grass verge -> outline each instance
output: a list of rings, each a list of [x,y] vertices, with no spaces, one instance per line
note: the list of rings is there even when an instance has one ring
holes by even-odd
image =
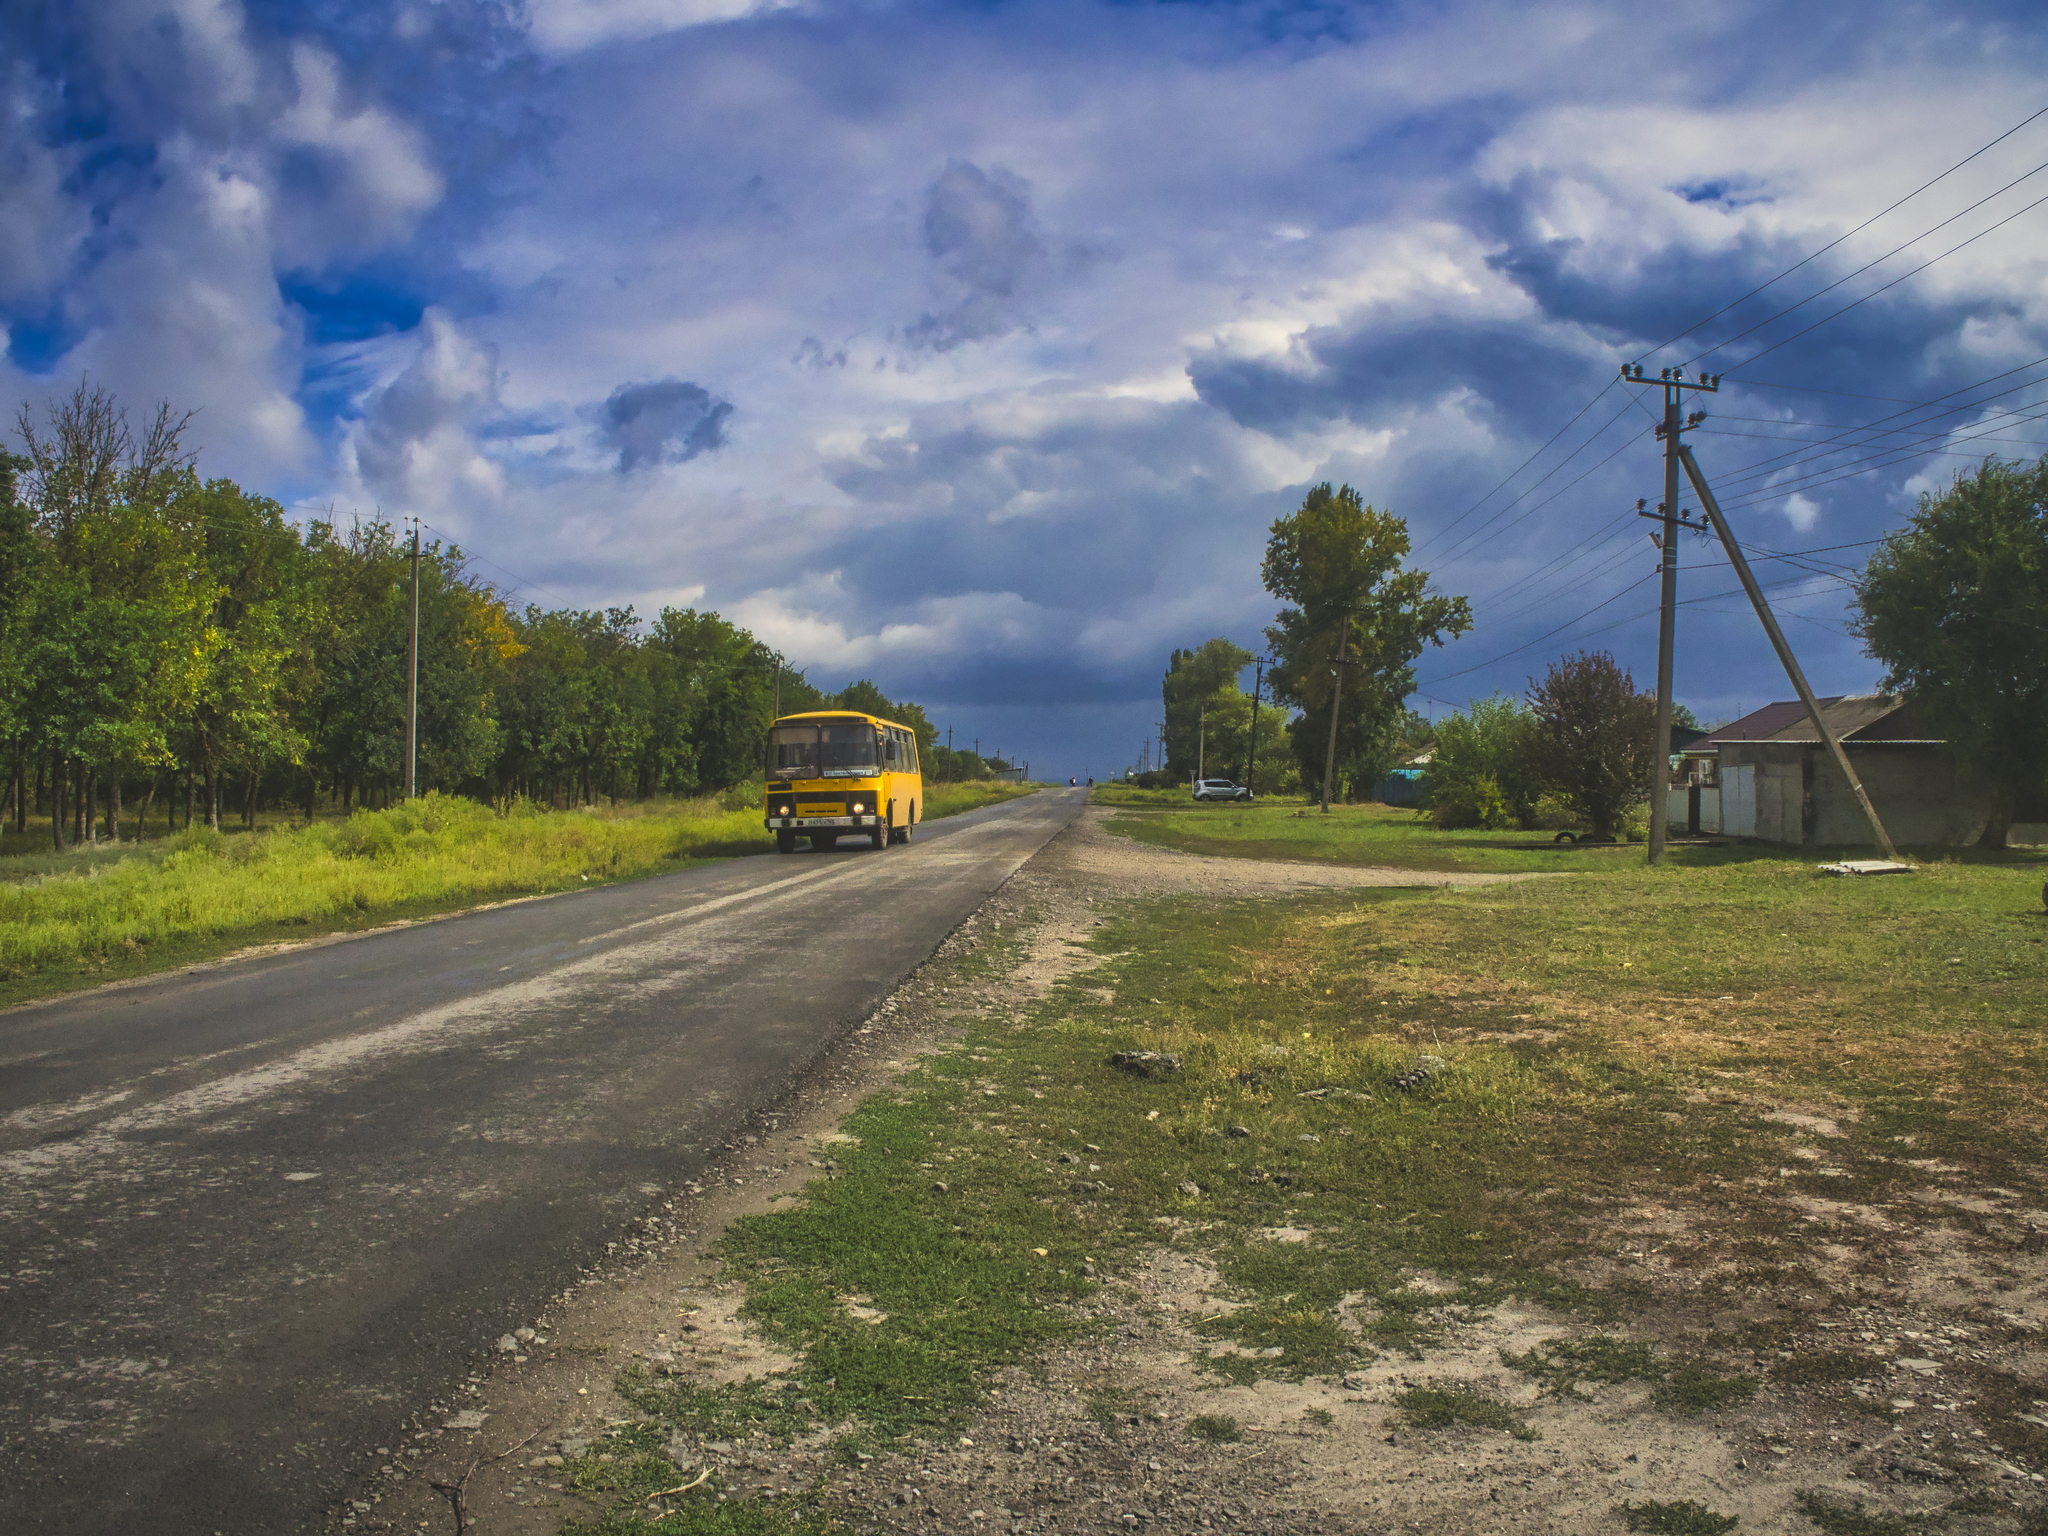
[[[482,903],[657,875],[692,863],[773,851],[757,806],[735,810],[715,799],[550,812],[524,804],[505,814],[474,801],[430,794],[409,805],[308,826],[280,824],[256,833],[222,833],[199,827],[152,844],[0,858],[0,1006],[207,960],[253,944],[314,937],[459,910]],[[924,809],[925,820],[940,819],[1031,792],[1008,784],[934,785]]]
[[[1644,851],[1641,844],[1579,845],[1555,842],[1555,833],[1543,831],[1439,831],[1417,811],[1377,804],[1335,805],[1326,816],[1310,801],[1274,798],[1248,805],[1236,803],[1196,804],[1185,790],[1148,791],[1115,785],[1096,788],[1095,803],[1116,808],[1108,830],[1139,842],[1207,856],[1398,868],[1427,872],[1553,872],[1604,873],[1640,867]],[[1667,860],[1678,869],[1781,862],[1784,850],[1753,843],[1678,842],[1668,847]],[[2048,870],[2048,855],[2020,848],[1993,855],[1970,850],[1921,850],[1925,858]],[[1830,859],[1870,857],[1868,848],[1801,850],[1807,865]]]

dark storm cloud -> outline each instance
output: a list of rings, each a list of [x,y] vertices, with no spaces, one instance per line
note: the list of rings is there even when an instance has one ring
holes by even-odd
[[[922,229],[924,246],[941,270],[947,302],[923,315],[906,330],[906,339],[916,348],[945,352],[970,341],[1007,333],[1022,323],[1017,306],[1029,281],[1046,262],[1046,251],[1035,225],[1025,182],[999,167],[989,172],[969,162],[951,162],[928,189]]]
[[[601,412],[601,429],[607,442],[618,450],[617,469],[624,474],[642,465],[685,462],[726,445],[725,424],[735,407],[695,383],[667,378],[655,382],[622,385],[608,398]]]

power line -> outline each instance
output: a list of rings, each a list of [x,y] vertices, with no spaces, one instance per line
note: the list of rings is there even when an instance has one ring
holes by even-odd
[[[1534,484],[1516,496],[1484,523],[1460,540],[1456,546],[1444,553],[1442,558],[1445,563],[1453,562],[1470,547],[1472,541],[1480,537],[1511,512],[1519,502],[1539,489],[1551,478],[1568,466],[1579,454],[1585,451],[1604,434],[1627,411],[1626,404],[1597,430]],[[1583,474],[1545,500],[1528,509],[1529,514],[1535,512],[1565,490],[1568,490],[1587,477]],[[1572,420],[1576,421],[1607,392],[1604,388],[1600,394],[1595,396]],[[1590,474],[1605,464],[1609,460],[1604,460],[1585,473]],[[1555,442],[1564,429],[1549,441]],[[1607,388],[1613,387],[1611,380]],[[1610,454],[1609,459],[1616,455]],[[1539,454],[1544,450],[1538,449]],[[1617,449],[1617,453],[1623,450]]]
[[[1565,623],[1529,641],[1468,667],[1430,679],[1428,683],[1417,688],[1438,686],[1452,679],[1478,671],[1532,648],[1576,625],[1660,574],[1653,572],[1622,588]],[[1814,578],[1848,584],[1846,578],[1825,572],[1810,572],[1803,576],[1761,585],[1764,591],[1774,591],[1802,584]],[[1645,618],[1655,616],[1658,609],[1643,610],[1589,632],[1580,638],[1588,638]],[[1677,606],[1690,607],[1743,594],[1739,587],[1680,601]],[[1788,559],[1792,556],[1781,552],[1763,556],[1772,560]],[[1842,544],[1828,549],[1856,547]],[[1883,540],[1858,541],[1876,543]]]
[[[1837,238],[1702,320],[1686,328],[1652,350],[1650,355],[1663,350],[1804,267],[1935,185],[2044,115],[2048,115],[2048,107],[2044,107],[1965,157],[1936,176]]]
[[[1837,318],[1857,308],[1951,255],[2047,202],[2048,195],[2036,200],[1996,223],[1847,305],[1745,360],[1731,366],[1727,371],[1735,372],[1788,345]],[[1698,355],[1705,356],[1720,348],[1718,346]]]
[[[1771,316],[1724,340],[1688,359],[1686,366],[1690,366],[1701,358],[1709,355],[1769,325],[1859,276],[1978,208],[2000,196],[2005,192],[2038,174],[2043,170],[2048,170],[2048,162],[2044,162],[1983,198],[1873,260]],[[1994,224],[1993,229],[2001,226]]]
[[[1410,553],[1417,558],[1438,540],[1448,536],[1450,531],[1496,494],[1554,444],[1615,386],[1611,378],[1606,385],[1590,399],[1549,439],[1491,489],[1442,529],[1433,533]]]
[[[2043,379],[2032,379],[1993,394],[1939,409],[1934,416],[1897,427],[1886,427],[1882,424],[1910,414],[1907,410],[1896,411],[1864,425],[1842,429],[1847,433],[1875,433],[1883,436],[1904,435],[1943,417],[1980,409],[1994,401],[2047,382]],[[2048,363],[2048,356],[1959,387],[1933,401],[1912,403],[1912,409],[1935,410],[1940,403]],[[1787,460],[1797,461],[1803,456],[1797,451],[1772,455],[1740,467],[1731,473],[1734,478],[1754,477],[1757,472]],[[1980,426],[2016,413],[2008,411],[1978,421]],[[1809,440],[1812,448],[1825,448],[1830,440]],[[1949,433],[1923,434],[1923,441],[1953,435]],[[1872,446],[1868,443],[1846,444],[1842,451]],[[1814,462],[1815,456],[1808,455],[1806,462]]]
[[[1864,221],[1835,240],[1816,250],[1738,298],[1678,333],[1651,351],[1660,351],[1716,319],[1809,264],[1890,213],[1934,186],[1994,147],[2048,113],[2048,107],[2044,107],[1964,157],[1939,174]],[[1573,416],[1549,438],[1506,476],[1440,530],[1433,533],[1413,551],[1413,557],[1420,558],[1425,552],[1442,547],[1444,540],[1448,539],[1454,531],[1508,485],[1569,432],[1613,386],[1614,380],[1610,379],[1606,385],[1575,412]],[[1601,428],[1576,447],[1566,459],[1547,473],[1543,478],[1516,497],[1485,523],[1464,537],[1442,557],[1447,562],[1455,561],[1464,554],[1472,539],[1490,529],[1514,509],[1515,505],[1527,497],[1589,447],[1618,419],[1621,413],[1617,413],[1616,417],[1603,424]],[[1760,353],[1738,366],[1747,367],[1765,354]],[[1963,215],[1959,213],[1932,228],[1937,229]],[[1569,489],[1587,477],[1583,475],[1562,489]],[[1554,496],[1530,510],[1532,512],[1538,510],[1550,500],[1555,500]],[[1923,238],[1934,230],[1929,230],[1914,238],[1917,240]],[[1797,388],[1800,386],[1780,386],[1765,384],[1760,387],[1786,387]],[[1874,293],[1856,302],[1859,304],[1876,295]],[[1848,392],[1828,391],[1816,391],[1825,393],[1848,394]],[[1852,305],[1837,313],[1846,313],[1848,308],[1856,307]],[[1980,206],[1986,198],[1971,206]],[[1920,402],[1896,402],[1906,404],[1917,404]],[[2014,182],[1999,191],[2008,190]],[[1800,302],[1809,302],[1814,295]],[[1953,250],[1942,255],[1953,254]],[[1925,266],[1930,262],[1917,270],[1925,270]],[[1828,320],[1836,317],[1829,315]],[[1816,323],[1825,324],[1826,320]],[[1972,238],[1981,238],[1981,234]],[[1603,466],[1608,460],[1602,460]],[[1595,469],[1602,467],[1596,464]],[[1994,192],[1993,197],[2000,194]],[[1616,455],[1608,455],[1610,459]],[[1787,340],[1797,339],[1796,336]],[[1943,259],[1937,256],[1935,260]]]
[[[1907,448],[1893,447],[1880,448],[1863,459],[1846,466],[1836,466],[1836,472],[1820,471],[1793,481],[1758,488],[1730,505],[1732,509],[1755,505],[1795,490],[1809,490],[1907,462],[1915,458],[1947,453],[1949,451],[1932,447]],[[1990,434],[1948,434],[1941,439],[1946,442],[1970,442]],[[2048,409],[2019,418],[2024,421],[2048,420]],[[1884,458],[1882,463],[1872,462]]]

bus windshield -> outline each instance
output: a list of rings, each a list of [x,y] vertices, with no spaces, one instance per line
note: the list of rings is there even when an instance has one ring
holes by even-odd
[[[820,727],[823,776],[872,776],[880,773],[879,733],[865,722],[851,722],[844,724],[827,724]]]
[[[817,777],[818,764],[818,730],[814,725],[778,726],[771,733],[770,772],[775,776],[793,778]]]

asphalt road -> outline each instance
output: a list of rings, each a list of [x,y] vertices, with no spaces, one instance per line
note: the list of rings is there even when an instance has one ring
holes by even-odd
[[[910,846],[748,859],[114,988],[0,1014],[0,1531],[270,1534],[324,1526],[355,1452],[392,1436],[405,1412],[455,1387],[483,1345],[528,1320],[624,1227],[696,1175],[751,1112],[775,1100],[989,894],[1079,812],[1083,791],[1053,791],[923,827]]]

